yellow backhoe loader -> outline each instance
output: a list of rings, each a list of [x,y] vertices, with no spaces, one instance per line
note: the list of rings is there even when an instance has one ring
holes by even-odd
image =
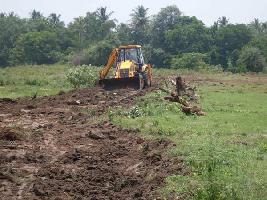
[[[129,45],[125,46],[121,46],[118,48],[114,48],[110,54],[107,63],[104,67],[100,72],[100,78],[99,83],[106,88],[110,88],[133,87],[138,89],[142,89],[146,87],[150,87],[152,80],[152,68],[150,64],[145,64],[140,45]],[[110,71],[114,65],[115,71],[112,77],[107,78],[107,76]]]

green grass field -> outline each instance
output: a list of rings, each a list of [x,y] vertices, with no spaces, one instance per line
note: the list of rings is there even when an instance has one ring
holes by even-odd
[[[169,139],[176,143],[177,147],[169,150],[171,154],[184,157],[192,173],[188,176],[172,176],[167,179],[167,185],[160,191],[166,196],[175,193],[179,194],[184,193],[190,194],[189,199],[267,199],[267,104],[267,88],[266,82],[267,78],[263,75],[249,75],[249,76],[217,74],[203,74],[183,72],[185,76],[194,76],[194,79],[200,78],[204,80],[196,83],[200,97],[199,103],[207,114],[206,116],[188,116],[182,113],[178,104],[165,101],[163,98],[166,94],[160,91],[155,92],[137,100],[137,105],[130,110],[110,111],[110,117],[113,122],[124,127],[135,128],[139,128],[146,137]],[[167,71],[160,71],[160,75],[171,73]]]
[[[231,74],[184,71],[162,70],[154,70],[155,74],[163,76],[181,74],[197,87],[197,92],[200,96],[199,104],[207,114],[206,116],[187,116],[180,111],[180,106],[176,103],[170,103],[162,98],[168,94],[161,91],[156,91],[136,100],[136,105],[130,109],[121,108],[117,110],[111,109],[108,114],[111,121],[116,124],[129,128],[139,128],[144,137],[169,139],[178,146],[169,150],[170,154],[183,157],[191,173],[187,176],[171,176],[167,178],[165,186],[160,190],[165,197],[171,194],[187,194],[189,199],[263,199],[267,199],[267,75],[235,75]],[[73,89],[66,80],[65,71],[69,68],[62,65],[53,65],[51,66],[25,66],[0,69],[0,97],[8,97],[12,98],[24,96],[39,95],[48,95],[55,94],[62,90],[68,90]]]
[[[61,65],[43,65],[41,66],[29,66],[9,67],[0,69],[0,97],[16,98],[17,97],[37,95],[39,96],[56,94],[60,91],[66,91],[71,89],[71,85],[66,81],[65,71],[69,68],[67,66]]]

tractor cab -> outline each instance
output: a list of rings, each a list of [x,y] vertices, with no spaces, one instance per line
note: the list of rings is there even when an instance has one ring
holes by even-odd
[[[141,49],[141,46],[137,45],[130,45],[128,46],[120,46],[118,52],[117,63],[129,61],[135,63],[133,64],[137,64],[139,66],[143,66],[144,64],[144,60]]]

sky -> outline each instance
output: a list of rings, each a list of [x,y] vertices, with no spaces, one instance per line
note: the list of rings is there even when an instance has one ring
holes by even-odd
[[[85,16],[86,12],[90,11],[94,11],[99,7],[104,6],[108,7],[108,11],[114,11],[113,18],[116,18],[120,22],[128,23],[129,22],[131,10],[139,5],[143,5],[144,7],[149,8],[149,15],[153,15],[159,12],[161,8],[171,5],[175,5],[182,11],[184,15],[195,16],[204,22],[207,26],[212,25],[220,16],[225,16],[229,19],[231,23],[248,23],[257,18],[261,21],[267,21],[267,0],[0,0],[0,12],[4,12],[7,13],[13,11],[21,17],[28,17],[30,12],[34,9],[39,11],[46,16],[47,16],[51,13],[61,14],[61,19],[67,24],[73,20],[73,18],[80,16]]]

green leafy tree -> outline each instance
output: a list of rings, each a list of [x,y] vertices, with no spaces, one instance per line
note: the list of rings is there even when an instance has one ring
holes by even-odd
[[[266,61],[264,57],[261,53],[260,50],[254,47],[247,47],[242,49],[239,60],[238,59],[239,66],[244,67],[249,71],[254,72],[262,72],[263,70],[266,66]]]
[[[166,32],[173,29],[177,24],[179,21],[182,14],[182,13],[177,6],[173,5],[165,8],[162,8],[158,14],[153,17],[151,24],[150,34],[152,45],[157,48],[160,48],[165,49],[167,45],[166,42],[165,36],[165,32]]]
[[[219,28],[215,36],[215,43],[214,41],[215,46],[211,52],[211,60],[212,64],[219,64],[223,65],[224,69],[228,69],[228,60],[233,52],[235,50],[239,50],[243,48],[252,38],[252,34],[250,30],[246,25],[242,24],[238,24],[234,25],[233,24],[229,24],[227,25]]]
[[[85,22],[84,17],[77,17],[79,18],[75,18],[73,22],[69,24],[69,29],[68,29],[71,35],[73,43],[74,43],[75,47],[79,49],[79,51],[86,46],[84,41],[85,39],[85,33],[86,35],[85,28]]]
[[[44,18],[40,11],[36,11],[35,8],[30,14],[30,18],[33,20],[38,20]]]
[[[191,52],[207,52],[209,49],[211,45],[211,39],[212,39],[208,28],[206,28],[202,22],[198,20],[194,17],[191,17],[181,16],[174,29],[170,30],[166,32],[167,47],[165,49],[169,51],[169,52],[173,54]]]
[[[107,7],[101,7],[99,8],[98,8],[96,12],[95,12],[98,19],[99,21],[100,19],[100,36],[103,38],[107,37],[112,31],[116,26],[115,21],[117,20],[111,19],[112,14],[114,13],[113,11],[109,12],[107,11]]]
[[[122,23],[118,25],[116,29],[116,33],[119,41],[120,41],[120,44],[132,44],[134,43],[131,32],[131,28],[126,24]]]
[[[101,7],[96,10],[96,14],[103,23],[108,22],[106,21],[110,20],[110,18],[114,12],[113,11],[108,13],[107,8],[108,7]]]
[[[88,12],[85,17],[84,19],[85,31],[85,37],[89,44],[95,43],[104,39],[109,35],[116,26],[115,21],[109,18],[112,14],[112,11],[111,13],[107,13],[106,8],[100,8],[95,12]],[[99,9],[101,10],[99,13]]]
[[[226,18],[228,17],[223,16],[222,17],[218,19],[218,25],[221,27],[225,27],[229,22],[230,21]]]
[[[9,53],[10,49],[15,47],[15,45],[16,41],[19,36],[27,31],[26,21],[22,19],[21,19],[13,13],[9,13],[9,14],[2,13],[0,17],[0,66],[4,66],[8,65],[8,61]]]
[[[145,7],[141,5],[134,9],[133,8],[133,13],[131,14],[132,20],[131,18],[131,23],[130,25],[133,42],[137,44],[145,44],[147,41],[147,32],[149,25],[148,8],[145,8]]]
[[[49,23],[52,27],[53,28],[60,28],[64,27],[64,22],[60,20],[61,15],[57,15],[56,13],[51,13],[48,17],[48,19],[47,17]]]
[[[58,43],[58,39],[55,33],[47,32],[48,31],[44,31],[42,32],[31,32],[23,34],[17,39],[16,46],[10,51],[10,55],[9,59],[11,64],[18,64],[22,63],[27,64],[35,64],[54,63],[58,61],[62,55],[59,53],[60,49]]]
[[[93,45],[98,42],[102,40],[105,40],[109,35],[113,33],[113,29],[116,27],[115,20],[111,19],[110,18],[113,12],[108,13],[106,7],[100,7],[102,8],[98,8],[95,12],[87,12],[86,16],[85,17],[81,17],[75,18],[73,22],[68,27],[70,32],[74,34],[72,38],[74,43],[76,47],[80,50],[87,47],[89,45]]]
[[[263,34],[265,34],[266,36],[267,32],[267,22],[263,23],[262,24],[262,28]]]
[[[29,32],[38,31],[36,32],[45,31],[51,31],[51,27],[49,23],[49,20],[42,15],[41,12],[34,10],[30,13],[30,19],[27,20],[27,27]]]
[[[255,37],[262,36],[262,35],[266,35],[267,31],[267,23],[263,23],[258,20],[260,19],[255,18],[257,19],[253,19],[255,20],[253,21],[248,25],[251,29],[252,31],[255,35]]]
[[[249,43],[248,46],[253,47],[254,47],[260,50],[262,54],[265,58],[267,61],[267,36],[256,36],[258,37],[254,37]]]
[[[170,55],[162,49],[160,48],[154,48],[150,44],[143,46],[143,48],[142,48],[144,56],[145,62],[152,64],[157,67],[160,67],[169,66]]]

